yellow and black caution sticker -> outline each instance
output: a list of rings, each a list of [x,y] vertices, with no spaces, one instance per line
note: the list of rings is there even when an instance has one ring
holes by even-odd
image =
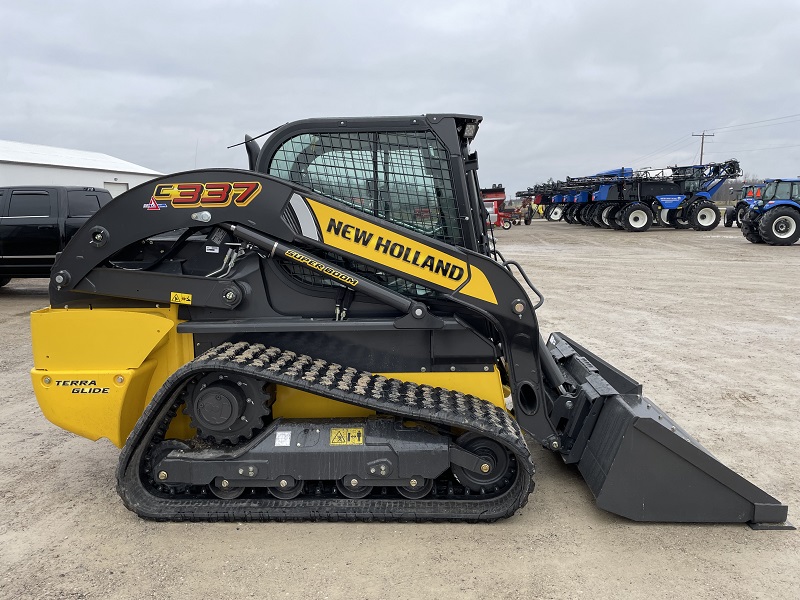
[[[332,428],[330,431],[330,446],[356,445],[364,445],[364,428]]]
[[[192,305],[192,294],[176,292],[170,292],[170,299],[171,303],[180,304],[185,304]]]

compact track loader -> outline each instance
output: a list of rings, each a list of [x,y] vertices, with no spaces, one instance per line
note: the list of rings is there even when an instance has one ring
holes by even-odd
[[[522,431],[581,471],[601,508],[638,521],[743,522],[781,528],[788,507],[722,465],[642,393],[638,383],[561,333],[541,338],[535,312],[544,300],[517,263],[504,259],[490,240],[477,174],[477,155],[469,150],[482,118],[444,114],[413,117],[305,120],[276,129],[263,146],[246,137],[250,170],[210,169],[166,175],[124,193],[94,215],[57,258],[50,280],[50,307],[32,314],[34,354],[33,384],[43,413],[55,424],[93,440],[104,437],[122,448],[117,475],[119,492],[126,506],[143,517],[162,520],[494,520],[507,517],[526,504],[533,487],[534,466]]]

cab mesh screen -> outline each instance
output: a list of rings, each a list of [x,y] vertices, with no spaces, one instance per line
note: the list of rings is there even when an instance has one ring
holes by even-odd
[[[417,132],[387,133],[383,132],[303,134],[287,140],[273,156],[269,168],[269,174],[304,186],[353,208],[452,245],[463,245],[462,223],[456,202],[447,154],[443,146],[430,131]]]

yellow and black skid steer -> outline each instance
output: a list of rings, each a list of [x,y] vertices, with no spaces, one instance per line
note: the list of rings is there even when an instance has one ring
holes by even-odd
[[[533,487],[534,466],[523,433],[579,468],[601,508],[637,521],[738,522],[769,528],[786,527],[787,507],[723,465],[643,395],[640,384],[561,333],[541,337],[535,312],[544,299],[516,262],[504,259],[493,245],[479,191],[477,154],[470,149],[482,119],[473,115],[439,114],[414,117],[318,119],[293,122],[275,130],[262,146],[246,136],[249,170],[205,169],[163,176],[124,193],[94,215],[59,255],[50,276],[50,307],[32,314],[33,385],[43,413],[55,424],[93,440],[106,437],[122,449],[117,475],[119,493],[127,507],[143,517],[161,520],[494,520],[507,517],[526,504]]]

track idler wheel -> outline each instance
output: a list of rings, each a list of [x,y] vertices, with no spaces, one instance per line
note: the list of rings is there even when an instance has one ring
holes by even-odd
[[[279,481],[279,485],[275,487],[269,487],[268,490],[275,498],[283,500],[290,500],[295,498],[303,492],[304,486],[304,481],[295,481],[293,485],[287,477]]]
[[[362,485],[359,479],[354,476],[345,476],[344,478],[336,481],[336,488],[342,496],[352,499],[361,499],[367,496],[372,492],[373,488],[372,486]]]
[[[244,493],[245,489],[244,487],[232,487],[227,479],[221,478],[216,478],[209,486],[211,493],[218,498],[226,500],[230,500],[238,498]]]
[[[402,486],[397,488],[398,493],[405,498],[415,500],[420,499],[428,495],[432,490],[434,486],[434,482],[432,479],[418,478],[410,479],[410,484],[414,485]]]
[[[168,477],[165,472],[159,473],[155,471],[155,467],[174,450],[190,450],[190,446],[180,440],[171,439],[160,442],[153,450],[146,471],[151,474],[153,478],[153,482],[160,491],[165,492],[171,495],[183,493],[187,491],[189,486],[182,484],[171,484],[162,482]]]
[[[514,466],[513,458],[503,446],[495,441],[473,433],[468,433],[461,436],[456,442],[462,448],[480,457],[485,461],[478,472],[468,470],[458,465],[452,465],[452,471],[459,483],[473,492],[480,493],[490,493],[498,490],[511,480]]]

